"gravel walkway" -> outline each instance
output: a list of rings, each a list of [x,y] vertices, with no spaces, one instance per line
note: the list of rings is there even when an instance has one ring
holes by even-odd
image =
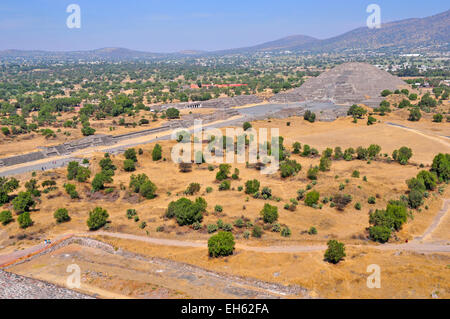
[[[64,288],[38,280],[29,278],[0,270],[0,299],[93,299],[92,297]]]

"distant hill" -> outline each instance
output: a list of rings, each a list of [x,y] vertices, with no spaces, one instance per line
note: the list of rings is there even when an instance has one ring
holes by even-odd
[[[218,51],[215,53],[244,53],[249,52],[287,50],[294,51],[319,52],[328,52],[350,50],[377,50],[385,48],[402,49],[412,49],[427,46],[441,47],[444,51],[449,49],[450,35],[450,10],[430,17],[404,20],[383,24],[380,29],[370,29],[367,27],[361,27],[330,39],[320,40],[310,37],[302,35],[296,35],[265,43],[256,46],[224,51]]]
[[[320,40],[308,36],[302,35],[293,35],[280,39],[253,46],[242,48],[233,49],[217,51],[213,52],[215,54],[222,54],[245,53],[250,53],[260,51],[266,51],[289,50],[294,48],[301,47],[307,45],[317,44]]]
[[[303,46],[296,46],[297,49],[313,51],[329,51],[355,49],[374,50],[385,48],[407,48],[417,48],[425,46],[443,46],[448,48],[450,40],[450,10],[434,16],[418,19],[409,19],[391,23],[383,24],[380,29],[370,29],[367,27],[363,27],[353,30],[342,35]]]
[[[351,50],[365,51],[380,50],[390,50],[411,52],[419,49],[430,48],[446,51],[450,51],[450,10],[430,17],[409,19],[383,24],[380,29],[370,29],[366,27],[361,27],[338,36],[323,40],[316,39],[305,35],[294,35],[253,46],[209,52],[194,50],[187,50],[174,53],[154,53],[130,50],[123,48],[104,48],[95,50],[63,52],[32,51],[10,50],[0,51],[0,58],[15,58],[20,57],[81,59],[90,60],[100,59],[117,60],[150,59],[178,56],[248,54],[270,51],[292,51],[304,53],[339,52],[343,52]]]

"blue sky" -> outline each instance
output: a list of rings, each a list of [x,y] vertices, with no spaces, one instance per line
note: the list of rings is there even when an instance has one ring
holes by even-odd
[[[386,22],[415,17],[425,17],[445,11],[449,9],[448,2],[441,0],[372,0],[368,1],[354,0],[223,0],[129,0],[125,1],[97,0],[0,0],[0,49],[79,50],[85,50],[106,47],[120,47],[153,52],[172,52],[191,49],[208,50],[225,49],[253,45],[295,34],[304,34],[322,39],[334,36],[364,25],[367,18],[366,7],[373,2],[381,7],[382,22]],[[73,3],[81,7],[81,29],[68,29],[65,21],[69,15],[66,11],[67,6]]]

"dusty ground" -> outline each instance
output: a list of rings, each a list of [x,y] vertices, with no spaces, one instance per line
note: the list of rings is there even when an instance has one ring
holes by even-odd
[[[376,116],[381,122],[369,127],[363,120],[354,125],[348,117],[329,123],[309,123],[300,118],[260,121],[253,123],[253,127],[279,127],[281,135],[285,137],[285,146],[289,148],[296,141],[322,151],[327,147],[367,147],[373,143],[380,144],[383,153],[391,155],[393,150],[405,146],[412,148],[414,154],[410,165],[402,166],[396,163],[352,161],[334,161],[330,172],[320,173],[315,189],[319,191],[322,197],[337,194],[340,183],[347,184],[343,193],[353,195],[353,201],[343,213],[326,204],[320,211],[300,204],[295,212],[284,210],[283,205],[296,196],[296,191],[311,183],[305,176],[310,165],[318,165],[320,158],[304,158],[294,154],[290,157],[302,164],[303,169],[297,176],[283,180],[279,175],[266,176],[253,169],[247,169],[244,164],[232,165],[240,169],[240,179],[231,182],[233,190],[220,192],[215,177],[217,170],[209,171],[206,164],[194,167],[192,173],[180,173],[177,165],[170,161],[170,149],[174,142],[162,142],[163,154],[167,161],[152,162],[151,156],[152,145],[143,145],[144,154],[138,157],[137,173],[146,173],[158,188],[158,197],[152,200],[141,200],[136,196],[120,189],[120,185],[128,186],[130,175],[122,170],[123,155],[112,157],[118,169],[114,178],[114,192],[108,195],[89,193],[89,184],[75,183],[82,200],[70,200],[62,185],[67,182],[65,169],[38,173],[37,180],[55,179],[59,189],[43,196],[41,201],[31,215],[36,224],[25,230],[20,230],[16,222],[0,228],[0,245],[3,253],[33,245],[45,238],[53,238],[61,234],[87,232],[86,219],[90,210],[99,205],[108,210],[111,222],[108,231],[120,232],[162,238],[205,240],[211,236],[205,231],[195,231],[188,227],[178,227],[173,220],[166,220],[162,217],[169,202],[181,197],[189,182],[201,183],[201,193],[190,197],[202,196],[208,201],[208,213],[202,224],[216,223],[219,218],[231,223],[241,215],[256,223],[259,213],[266,202],[278,207],[280,223],[289,226],[293,235],[287,239],[267,229],[261,239],[242,239],[242,230],[234,230],[238,243],[249,245],[325,244],[330,238],[336,238],[348,244],[358,244],[362,246],[349,248],[345,261],[335,266],[323,262],[323,252],[270,254],[237,250],[235,256],[210,261],[204,248],[170,248],[117,239],[108,239],[112,244],[128,250],[196,265],[208,269],[277,282],[297,284],[312,291],[312,296],[344,298],[354,297],[365,298],[429,298],[434,293],[443,298],[449,298],[449,271],[450,257],[448,253],[422,254],[411,252],[382,251],[371,249],[367,240],[368,214],[371,209],[384,208],[388,200],[396,199],[407,191],[405,180],[415,176],[420,169],[417,164],[424,164],[426,170],[438,152],[449,153],[449,149],[450,123],[433,123],[427,117],[416,123],[404,120],[404,115],[400,111],[384,117]],[[428,208],[416,213],[398,234],[398,243],[421,235],[427,229],[442,206],[442,199],[450,196],[448,187],[442,196],[434,192],[426,202]],[[114,285],[108,286],[97,278],[92,281],[92,291],[107,297],[106,291],[123,296],[140,297],[120,290],[120,287],[141,286],[145,281],[134,283],[114,265],[110,270]],[[61,281],[63,268],[45,259],[41,267],[24,264],[13,270],[19,273],[55,282]],[[253,177],[261,181],[261,187],[270,186],[274,196],[282,198],[280,202],[249,198],[237,188]],[[367,289],[366,284],[366,266],[377,263],[382,269],[382,289]],[[449,242],[450,218],[447,213],[429,240]],[[76,252],[89,260],[85,267],[100,270],[103,257],[83,249]],[[72,221],[56,226],[52,213],[61,206],[68,208]],[[128,208],[135,208],[141,221],[147,221],[146,230],[139,229],[138,223],[126,218],[125,213]],[[91,161],[92,177],[100,170],[98,164],[103,155],[98,153]],[[303,234],[313,225],[319,230],[316,236]],[[222,215],[213,213],[215,204],[224,206]],[[378,196],[375,206],[367,203],[368,196]],[[168,297],[182,297],[165,286],[160,286],[169,289]],[[360,178],[351,178],[353,170],[360,170]],[[355,202],[360,202],[363,208],[359,211],[353,208]],[[410,129],[388,125],[388,122],[404,125]],[[31,174],[25,174],[19,178],[23,181],[31,178]],[[207,195],[205,189],[209,186],[215,190]],[[156,232],[157,226],[164,226],[164,232]],[[50,275],[55,271],[61,273],[56,278]],[[186,296],[195,296],[185,290]],[[367,176],[367,182],[363,181],[362,176]],[[156,281],[151,283],[159,287]]]

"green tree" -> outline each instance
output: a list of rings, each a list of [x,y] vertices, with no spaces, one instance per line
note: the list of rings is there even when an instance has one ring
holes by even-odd
[[[331,263],[336,264],[338,263],[346,256],[344,244],[339,242],[335,240],[331,240],[327,242],[328,248],[326,251],[324,255],[325,260]]]
[[[153,149],[152,152],[152,157],[153,161],[156,161],[161,160],[162,156],[162,147],[158,144],[156,144]]]
[[[56,211],[55,210],[54,217],[55,219],[58,224],[61,223],[70,221],[70,217],[68,213],[68,210],[64,208],[61,208]]]
[[[263,208],[260,213],[265,223],[267,223],[271,224],[278,220],[278,208],[269,204],[265,204]]]
[[[124,170],[128,172],[130,172],[135,171],[136,167],[135,169],[135,163],[134,161],[130,159],[126,159],[125,161],[124,159]]]
[[[7,210],[5,210],[0,213],[0,223],[3,223],[1,224],[6,225],[13,221],[13,219],[11,211]]]
[[[391,91],[387,89],[385,91],[384,89],[381,93],[381,96],[384,97],[386,97],[392,94],[392,91]]]
[[[426,171],[422,170],[424,171],[419,172],[417,176],[417,179],[423,180],[423,182],[427,190],[433,190],[436,188],[438,179],[437,180],[437,176],[432,172]]]
[[[191,225],[197,222],[201,222],[203,218],[203,214],[206,209],[206,201],[202,198],[197,198],[195,202],[183,197],[176,201],[172,201],[169,205],[165,215],[169,218],[176,218],[177,223],[181,226],[186,225]]]
[[[19,187],[19,182],[17,179],[13,178],[7,179],[9,178],[4,177],[0,177],[0,205],[4,204],[9,202],[10,199],[8,194],[15,190]]]
[[[280,164],[280,169],[281,177],[284,178],[285,178],[296,175],[301,169],[301,164],[297,163],[295,160],[291,160],[287,159]]]
[[[413,154],[411,149],[407,147],[402,147],[398,150],[395,150],[392,155],[393,159],[398,162],[402,165],[406,165]]]
[[[245,193],[248,194],[252,195],[259,191],[260,186],[260,182],[258,180],[254,179],[255,180],[248,180],[245,184]]]
[[[434,157],[431,170],[433,172],[436,174],[440,182],[448,182],[450,179],[450,154],[444,154],[440,153]]]
[[[219,170],[216,175],[216,180],[221,181],[226,179],[229,178],[230,171],[231,167],[231,165],[227,164],[220,164],[219,166]]]
[[[441,123],[443,119],[443,115],[439,113],[434,115],[433,116],[433,122],[440,123]]]
[[[67,193],[71,198],[71,199],[75,199],[79,198],[79,195],[77,191],[76,190],[76,186],[68,183],[69,184],[64,184],[64,187]]]
[[[351,106],[347,113],[347,115],[362,119],[364,116],[365,114],[366,116],[367,111],[363,108],[355,104]]]
[[[29,211],[30,208],[34,207],[35,203],[30,192],[20,192],[16,198],[12,201],[13,206],[16,213],[22,213],[28,211]]]
[[[369,227],[369,235],[370,239],[377,242],[384,243],[388,241],[391,235],[391,229],[385,226],[373,226]]]
[[[301,143],[297,142],[296,141],[293,145],[293,154],[300,154],[301,148]]]
[[[316,114],[309,110],[307,110],[304,115],[304,120],[311,122],[309,123],[314,123],[316,118]]]
[[[305,200],[305,204],[308,206],[313,207],[313,205],[319,204],[318,203],[320,195],[320,193],[314,190],[306,194]]]
[[[21,228],[27,228],[33,225],[33,222],[30,216],[30,213],[28,212],[22,212],[24,213],[20,214],[17,220],[20,227]]]
[[[97,174],[96,174],[93,180],[92,181],[92,189],[95,191],[99,191],[104,189],[105,187],[104,183],[108,183],[112,182],[112,178],[106,175],[106,174],[102,172]]]
[[[410,121],[418,121],[420,120],[422,116],[420,110],[417,108],[412,108],[410,111],[410,113],[408,119]]]
[[[134,148],[130,148],[125,151],[124,155],[126,159],[131,160],[135,162],[137,162],[137,154],[135,149]]]
[[[233,254],[235,243],[233,234],[229,232],[219,232],[219,233],[210,237],[208,241],[208,249],[210,257],[228,256]]]
[[[244,122],[243,125],[243,130],[245,131],[250,128],[252,127],[251,123],[247,122]]]
[[[178,109],[174,108],[170,108],[166,110],[166,115],[168,119],[174,119],[179,118],[180,112]]]
[[[317,180],[318,173],[319,171],[319,167],[315,166],[314,167],[310,167],[307,173],[307,178],[311,180]]]
[[[97,230],[101,228],[105,225],[106,225],[109,215],[106,210],[100,207],[96,207],[96,208],[89,212],[89,217],[87,221],[87,225],[89,228],[89,230]]]

